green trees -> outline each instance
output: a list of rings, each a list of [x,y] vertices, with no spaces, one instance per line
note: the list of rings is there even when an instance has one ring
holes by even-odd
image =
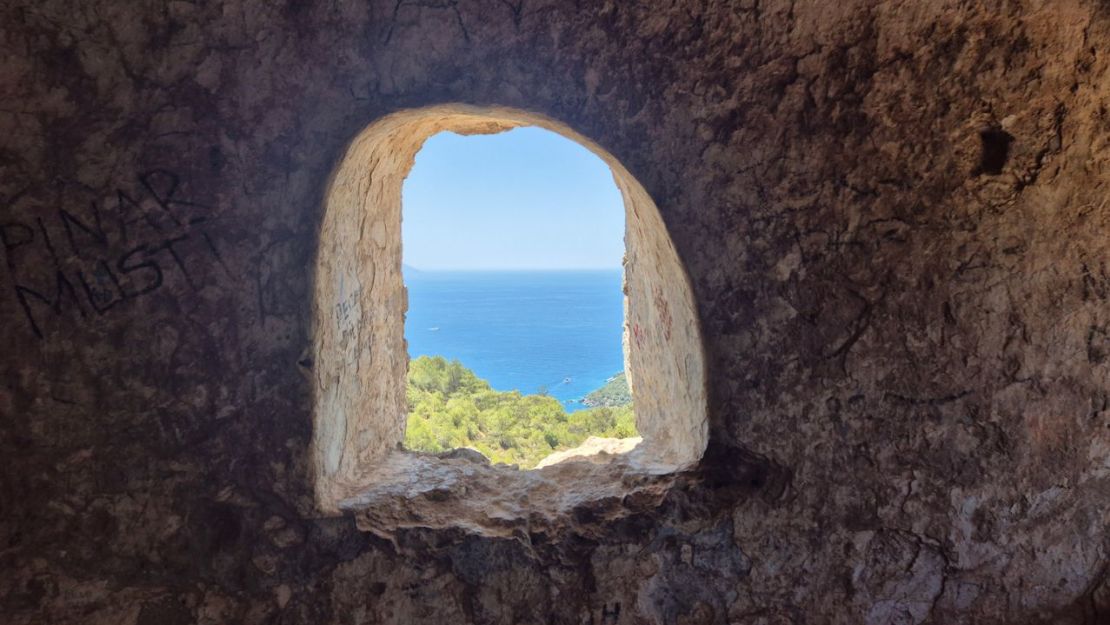
[[[630,404],[632,400],[631,394],[625,373],[623,371],[608,380],[602,387],[587,394],[583,400],[584,404],[591,407],[600,406],[622,406]]]
[[[438,452],[458,447],[472,447],[494,461],[530,468],[552,452],[577,446],[589,436],[616,437],[636,436],[634,416],[631,405],[593,408],[568,414],[558,400],[545,395],[523,395],[517,391],[497,392],[458,361],[449,361],[442,357],[422,356],[410,361],[407,392],[409,414],[404,446],[414,450]]]

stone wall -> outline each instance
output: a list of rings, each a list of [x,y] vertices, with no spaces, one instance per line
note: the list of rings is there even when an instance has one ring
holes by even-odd
[[[10,623],[861,623],[1100,623],[1109,613],[1110,291],[1107,189],[1110,12],[1097,0],[617,2],[515,0],[312,2],[15,2],[0,6],[0,240],[4,253],[0,303],[0,503],[0,613]],[[450,102],[513,107],[561,121],[617,158],[653,198],[691,278],[708,354],[709,445],[705,461],[648,502],[616,501],[578,508],[566,524],[486,539],[466,531],[411,528],[386,537],[358,530],[356,517],[317,518],[311,485],[312,276],[329,179],[353,136],[392,111]]]

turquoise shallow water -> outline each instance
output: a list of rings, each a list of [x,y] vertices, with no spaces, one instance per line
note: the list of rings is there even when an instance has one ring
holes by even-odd
[[[574,402],[605,383],[610,376],[623,370],[621,338],[623,316],[620,269],[587,271],[476,271],[470,272],[406,271],[406,284],[409,290],[409,308],[405,329],[410,356],[439,355],[459,360],[496,389],[535,393],[542,389],[563,402],[569,411],[584,407]]]

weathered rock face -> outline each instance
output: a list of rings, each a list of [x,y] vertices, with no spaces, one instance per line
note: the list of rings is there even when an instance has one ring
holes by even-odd
[[[514,1],[140,4],[11,1],[0,8],[0,244],[3,248],[0,420],[0,614],[10,623],[1101,623],[1110,618],[1110,208],[1106,202],[1110,148],[1109,10],[1098,1],[628,3]],[[507,106],[559,119],[618,158],[654,198],[693,283],[709,356],[710,444],[704,463],[647,502],[615,501],[577,510],[567,524],[493,540],[457,530],[406,529],[386,538],[359,531],[354,517],[322,518],[312,506],[311,273],[329,176],[355,134],[391,111],[448,102]]]

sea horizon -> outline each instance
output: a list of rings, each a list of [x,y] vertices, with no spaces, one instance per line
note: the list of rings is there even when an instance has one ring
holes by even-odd
[[[406,265],[405,281],[409,292],[409,311],[406,317],[405,331],[410,357],[438,355],[459,361],[500,391],[517,390],[524,394],[544,392],[560,401],[569,412],[585,408],[580,399],[623,370],[622,332],[623,318],[622,268],[488,269],[421,270]]]
[[[410,271],[420,273],[494,273],[549,272],[608,272],[623,271],[623,266],[609,267],[583,267],[579,268],[569,267],[533,268],[451,268],[447,269],[437,268],[424,268],[403,264],[403,271]]]

